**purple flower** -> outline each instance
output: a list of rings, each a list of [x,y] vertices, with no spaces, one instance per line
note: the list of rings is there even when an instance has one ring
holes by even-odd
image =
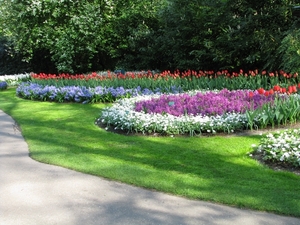
[[[136,103],[135,110],[139,112],[142,111],[149,113],[156,113],[160,114],[167,113],[175,116],[179,116],[187,114],[190,115],[198,115],[209,116],[222,115],[226,113],[244,113],[248,110],[252,110],[262,106],[267,103],[274,101],[274,96],[269,96],[259,95],[257,92],[251,100],[249,97],[249,91],[243,90],[230,91],[226,89],[224,89],[219,92],[209,92],[203,93],[199,92],[192,96],[187,94],[171,95],[163,95],[158,98],[153,98],[150,100],[141,101]]]

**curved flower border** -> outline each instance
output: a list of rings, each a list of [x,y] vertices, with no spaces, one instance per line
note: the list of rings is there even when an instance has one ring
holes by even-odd
[[[110,107],[103,109],[96,123],[102,126],[105,125],[107,130],[112,127],[116,130],[123,130],[129,133],[144,133],[176,134],[190,134],[191,136],[204,133],[232,133],[236,131],[241,130],[264,128],[268,125],[276,126],[275,124],[291,122],[295,122],[299,116],[299,94],[289,95],[289,101],[285,101],[288,95],[281,95],[276,96],[276,102],[274,105],[270,102],[269,102],[254,110],[248,110],[245,112],[229,112],[219,115],[194,115],[184,114],[180,116],[176,116],[166,113],[148,113],[144,110],[140,111],[136,111],[136,103],[142,101],[149,100],[153,98],[158,98],[162,95],[143,96],[139,96],[132,98],[119,100]],[[188,93],[194,96],[198,91],[193,91]],[[280,114],[286,111],[290,111],[285,115]]]
[[[204,116],[198,115],[194,116],[184,115],[179,117],[167,114],[148,114],[142,111],[137,113],[134,109],[136,102],[153,98],[154,97],[159,97],[159,95],[154,95],[150,96],[140,96],[132,98],[118,100],[113,105],[102,110],[100,117],[96,121],[96,125],[104,124],[107,129],[112,126],[113,126],[115,130],[124,130],[129,132],[156,133],[167,134],[171,135],[176,134],[186,134],[195,135],[203,133],[215,133],[219,132],[232,133],[240,129],[244,129],[247,125],[246,115],[238,113],[230,113],[214,116]]]

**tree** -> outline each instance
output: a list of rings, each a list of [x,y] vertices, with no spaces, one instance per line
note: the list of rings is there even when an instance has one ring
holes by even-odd
[[[31,0],[10,0],[10,4],[2,5],[4,8],[8,9],[9,13],[5,15],[6,24],[7,26],[6,35],[10,37],[18,51],[26,54],[26,60],[30,61],[35,59],[37,55],[45,59],[50,58],[59,72],[80,72],[87,71],[92,68],[92,61],[98,61],[94,58],[101,57],[102,53],[106,51],[106,40],[102,39],[105,32],[105,26],[109,19],[112,1],[104,0],[77,1],[61,0],[43,0],[39,1]],[[105,66],[99,63],[98,67]]]
[[[154,54],[158,51],[154,48],[155,38],[154,36],[160,26],[160,22],[158,16],[158,12],[163,8],[166,1],[164,0],[154,0],[150,1],[138,0],[117,0],[119,1],[114,1],[115,5],[110,26],[111,33],[108,33],[107,39],[111,45],[110,52],[114,59],[118,62],[117,66],[129,69],[146,69],[157,68],[156,62],[159,61],[157,55]]]
[[[220,49],[222,58],[226,57],[228,59],[228,63],[235,67],[240,67],[245,68],[254,67],[262,69],[267,69],[271,70],[278,69],[280,59],[277,56],[278,48],[286,32],[292,25],[293,21],[291,11],[291,5],[294,1],[270,0],[263,1],[243,0],[228,0],[226,6],[228,16],[226,20],[231,25],[227,27],[223,27],[224,32],[220,34],[220,41],[216,47]],[[222,41],[229,44],[226,46],[222,45]]]
[[[218,19],[222,13],[220,9],[224,3],[220,1],[192,0],[169,0],[167,5],[160,15],[161,17],[162,28],[157,34],[157,38],[158,42],[157,46],[159,54],[164,62],[165,66],[171,69],[212,69],[218,67],[218,62],[214,61],[213,55],[211,51],[215,38],[219,31]]]
[[[270,0],[263,1],[243,0],[221,0],[217,1],[195,0],[169,0],[162,17],[164,26],[161,38],[162,44],[160,44],[163,53],[169,67],[173,68],[210,69],[230,69],[232,70],[241,68],[248,69],[254,68],[267,69],[275,69],[279,64],[280,59],[276,53],[283,37],[285,33],[292,25],[293,21],[290,4],[294,3],[294,1]]]
[[[288,45],[288,41],[282,42],[295,22],[291,12],[291,5],[299,2],[290,0],[268,0],[264,1],[254,0],[154,0],[149,1],[141,0],[85,0],[81,1],[67,0],[0,0],[1,26],[0,35],[4,36],[17,53],[22,54],[23,58],[34,66],[34,71],[83,72],[94,70],[112,69],[116,67],[122,67],[128,70],[135,69],[196,69],[212,70],[227,69],[235,70],[241,68],[245,70],[254,68],[274,70],[282,63],[283,54],[277,54],[279,47],[283,44]]]
[[[0,0],[0,22],[1,26],[0,33],[0,74],[13,74],[27,72],[31,71],[30,65],[22,60],[22,55],[16,52],[14,49],[13,43],[10,41],[8,37],[12,37],[12,33],[9,32],[8,27],[8,21],[4,19],[6,18],[10,11],[10,1]]]

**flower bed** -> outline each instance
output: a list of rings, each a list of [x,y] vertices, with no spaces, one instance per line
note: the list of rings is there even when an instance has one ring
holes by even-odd
[[[286,130],[282,132],[278,132],[273,134],[271,133],[265,137],[261,139],[259,146],[253,146],[254,150],[254,154],[262,153],[262,160],[269,162],[273,162],[280,163],[280,165],[291,165],[294,167],[300,167],[300,129],[289,129],[291,130]]]
[[[214,94],[218,97],[228,103],[228,98],[226,101],[226,95],[229,99],[233,96],[240,96],[239,103],[244,106],[231,111],[222,109],[223,113],[206,113],[188,114],[186,108],[192,105],[192,108],[197,108],[197,104],[205,112],[212,108],[218,109],[220,106],[218,101],[210,101],[210,104],[202,104],[201,98],[193,104],[182,104],[179,106],[173,107],[177,101],[179,105],[185,94],[172,95],[168,96],[141,96],[134,98],[118,100],[113,106],[104,109],[96,123],[107,126],[107,128],[112,127],[117,130],[123,130],[129,132],[156,133],[167,134],[190,134],[215,133],[220,132],[231,133],[237,130],[250,129],[262,127],[272,124],[279,124],[283,122],[287,123],[295,120],[291,117],[270,118],[269,114],[276,115],[276,110],[288,109],[292,112],[295,119],[299,117],[299,105],[294,103],[299,101],[299,95],[288,96],[284,95],[277,95],[267,96],[259,94],[257,90],[252,97],[247,96],[251,91],[242,91],[244,94],[240,95],[241,91],[233,91],[224,90]],[[189,97],[185,97],[192,99],[198,96],[204,96],[204,99],[212,95],[212,91],[204,94],[196,92]],[[151,105],[153,111],[149,112],[141,107],[145,103]],[[156,111],[157,107],[159,109],[163,108],[166,110]],[[227,108],[232,108],[229,103]],[[173,109],[173,113],[168,113],[172,111]]]

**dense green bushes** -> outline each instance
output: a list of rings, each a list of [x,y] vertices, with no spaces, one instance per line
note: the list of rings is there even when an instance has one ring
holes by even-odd
[[[284,66],[285,71],[290,72],[297,70],[297,50],[295,59],[290,57],[294,54],[297,44],[291,40],[298,38],[294,31],[295,19],[292,13],[291,6],[299,1],[283,0],[285,1],[271,0],[262,1],[254,0],[219,0],[215,1],[199,0],[155,0],[151,1],[137,0],[114,0],[70,1],[59,0],[51,1],[42,1],[24,0],[22,1],[0,1],[0,23],[3,27],[0,35],[5,36],[13,45],[16,52],[21,53],[30,64],[35,72],[70,72],[75,73],[108,69],[123,68],[127,70],[156,69],[162,70],[167,69],[193,69],[218,70],[222,69],[237,70],[241,68],[248,70],[253,69],[280,70],[279,65]]]

